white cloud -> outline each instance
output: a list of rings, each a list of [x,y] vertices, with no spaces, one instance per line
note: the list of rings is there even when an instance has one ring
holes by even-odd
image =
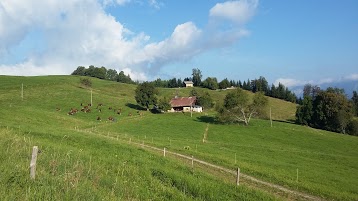
[[[156,0],[148,0],[149,5],[154,8],[156,9],[160,9],[164,4],[163,3]]]
[[[358,74],[353,74],[346,76],[342,79],[347,80],[352,80],[353,81],[358,80]]]
[[[210,11],[210,16],[213,17],[221,18],[226,20],[230,20],[237,23],[243,24],[247,22],[255,13],[258,5],[258,0],[240,0],[238,1],[228,1],[223,3],[219,3],[214,6]]]
[[[306,81],[299,80],[288,78],[280,78],[276,80],[275,79],[274,85],[276,86],[280,83],[287,87],[290,87],[303,86],[303,85],[309,83]]]
[[[14,64],[8,64],[0,63],[0,74],[13,75],[69,74],[79,65],[87,66],[92,65],[113,68],[129,73],[133,79],[146,79],[159,73],[160,69],[167,64],[188,60],[200,53],[215,48],[228,46],[235,42],[241,37],[247,35],[248,31],[240,25],[236,25],[229,29],[222,31],[214,29],[200,29],[192,22],[188,22],[178,25],[170,36],[161,41],[149,43],[149,36],[144,33],[133,33],[104,10],[106,4],[116,3],[123,6],[131,0],[84,0],[62,1],[44,1],[34,0],[30,1],[14,0],[1,0],[0,5],[0,58],[17,53],[11,51],[22,43],[31,32],[35,30],[41,33],[44,47],[35,52],[26,53],[24,60]],[[242,0],[235,3],[235,7],[242,11],[239,15],[241,24],[252,16],[257,5],[257,1],[248,1]],[[211,19],[218,17],[217,4],[210,12]],[[152,6],[161,3],[151,0]],[[221,6],[225,7],[229,4],[225,3]]]

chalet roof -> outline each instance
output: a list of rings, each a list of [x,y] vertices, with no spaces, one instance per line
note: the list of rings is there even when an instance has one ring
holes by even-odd
[[[191,81],[184,81],[185,84],[193,84],[193,82]]]
[[[171,106],[174,107],[181,107],[190,106],[194,105],[196,101],[196,97],[194,96],[192,97],[183,97],[173,98],[170,102]]]

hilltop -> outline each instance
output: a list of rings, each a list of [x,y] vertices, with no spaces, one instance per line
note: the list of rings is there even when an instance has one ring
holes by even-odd
[[[221,173],[211,171],[202,167],[191,168],[190,163],[181,161],[175,158],[163,158],[161,154],[128,144],[129,141],[143,143],[177,152],[232,169],[239,167],[242,172],[272,183],[327,199],[350,200],[358,200],[357,183],[358,160],[357,153],[358,141],[356,137],[342,135],[283,122],[293,120],[296,108],[295,104],[277,99],[269,98],[274,123],[272,128],[269,121],[254,119],[251,126],[226,125],[216,124],[213,120],[214,110],[201,114],[195,114],[191,117],[186,114],[154,114],[142,110],[143,115],[138,115],[138,108],[134,99],[135,85],[92,79],[92,89],[80,85],[78,76],[57,76],[23,77],[0,76],[0,123],[1,151],[0,158],[3,162],[0,166],[3,171],[1,174],[0,193],[3,199],[32,199],[36,198],[51,199],[149,199],[166,200],[170,199],[199,200],[244,200],[300,199],[290,195],[277,192],[245,180],[240,187],[236,188],[231,179]],[[41,151],[38,159],[37,176],[36,181],[30,181],[28,177],[29,156],[33,145],[38,145]],[[191,88],[167,89],[162,88],[159,96],[187,96]],[[91,89],[93,97],[92,111],[88,113],[80,112],[74,115],[66,115],[71,108],[81,109],[82,105],[90,104]],[[213,91],[206,89],[199,89],[209,91],[215,102],[220,103],[228,91]],[[122,108],[122,115],[116,114],[113,109]],[[23,101],[21,97],[21,83],[24,84]],[[103,104],[101,113],[96,108],[99,103]],[[115,118],[114,122],[105,121],[110,116]],[[206,134],[206,143],[201,141]],[[96,120],[99,115],[103,121]]]

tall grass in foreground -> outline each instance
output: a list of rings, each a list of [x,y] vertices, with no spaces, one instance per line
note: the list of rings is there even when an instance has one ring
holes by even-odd
[[[51,135],[46,135],[39,133],[22,133],[12,129],[1,127],[0,132],[0,181],[0,200],[275,200],[275,198],[259,191],[242,186],[238,187],[234,185],[225,183],[204,173],[193,171],[189,168],[179,164],[170,159],[157,156],[143,150],[115,143],[101,138],[91,137],[83,137],[76,134],[69,134],[56,141],[51,141]],[[29,164],[32,145],[38,145],[41,151],[38,155],[36,177],[35,181],[29,179]]]

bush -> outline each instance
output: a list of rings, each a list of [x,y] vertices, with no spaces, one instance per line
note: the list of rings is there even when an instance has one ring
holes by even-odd
[[[347,133],[350,135],[358,136],[358,120],[356,119],[354,119],[350,121],[347,127]]]
[[[88,78],[81,78],[80,81],[81,84],[87,87],[91,87],[92,85],[92,81]]]

